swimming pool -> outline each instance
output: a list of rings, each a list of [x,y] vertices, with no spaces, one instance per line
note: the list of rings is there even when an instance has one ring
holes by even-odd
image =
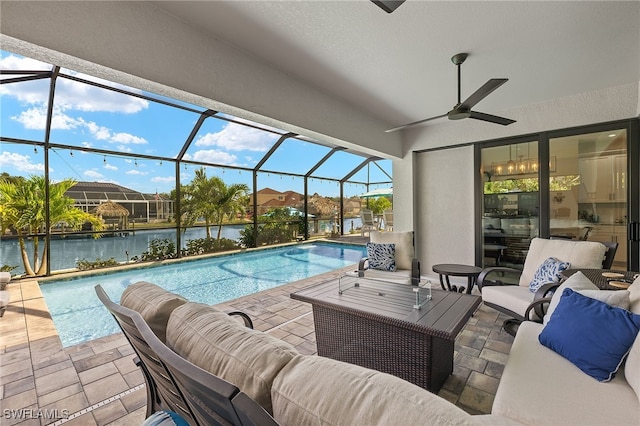
[[[365,246],[325,243],[308,243],[280,248],[273,248],[206,259],[181,262],[165,265],[42,283],[40,287],[64,347],[67,347],[121,331],[95,294],[94,286],[100,283],[112,300],[118,301],[123,291],[128,285],[140,281],[149,281],[190,300],[212,305],[354,264],[367,252]]]

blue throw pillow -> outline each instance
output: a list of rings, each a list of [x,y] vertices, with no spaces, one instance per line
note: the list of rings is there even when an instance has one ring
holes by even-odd
[[[542,265],[537,269],[532,280],[529,285],[530,292],[536,292],[543,284],[559,282],[562,277],[560,273],[570,268],[570,263],[561,261],[554,257],[550,257],[544,261]]]
[[[367,255],[370,268],[386,271],[396,271],[395,254],[395,244],[371,243],[367,243],[366,247],[367,249]]]
[[[547,324],[539,335],[539,342],[545,346],[566,358],[587,374],[601,382],[606,382],[612,379],[633,344],[640,329],[640,315],[634,314],[628,311],[582,295],[567,288],[563,292],[559,303]]]

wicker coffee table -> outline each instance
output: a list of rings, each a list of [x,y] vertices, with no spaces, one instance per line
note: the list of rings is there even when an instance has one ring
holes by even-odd
[[[354,277],[344,277],[322,283],[291,294],[291,298],[312,304],[316,336],[318,355],[355,364],[397,376],[432,392],[437,393],[453,369],[454,340],[469,318],[480,304],[481,297],[432,289],[432,298],[419,309],[414,308],[416,297],[412,286]],[[340,292],[339,287],[344,288],[345,280],[350,280],[355,284],[346,291]]]

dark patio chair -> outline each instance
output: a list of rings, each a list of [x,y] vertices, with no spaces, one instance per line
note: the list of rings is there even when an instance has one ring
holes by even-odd
[[[199,426],[210,425],[276,425],[275,421],[262,407],[245,395],[235,386],[188,362],[163,344],[153,332],[138,312],[114,303],[99,284],[94,287],[99,299],[111,313],[138,356],[133,360],[142,370],[145,380],[147,392],[147,405],[146,418],[158,411],[167,410],[176,412],[190,424]],[[243,319],[247,325],[248,317],[242,313]]]
[[[162,364],[169,372],[174,382],[177,386],[199,425],[227,425],[269,426],[277,425],[276,421],[269,415],[265,409],[234,385],[206,371],[186,360],[164,344],[153,332],[139,315],[133,318],[134,323],[138,328],[142,336],[151,348],[159,357]]]

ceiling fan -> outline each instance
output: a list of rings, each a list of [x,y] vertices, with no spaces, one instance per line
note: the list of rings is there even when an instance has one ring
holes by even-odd
[[[452,62],[458,67],[458,103],[448,113],[406,124],[401,126],[386,130],[386,132],[391,132],[399,130],[428,121],[438,119],[446,116],[451,120],[457,120],[470,118],[508,126],[516,121],[510,119],[475,111],[474,112],[471,108],[503,84],[509,79],[490,79],[463,102],[461,102],[461,66],[469,55],[466,53],[460,53],[455,55],[451,58]]]

